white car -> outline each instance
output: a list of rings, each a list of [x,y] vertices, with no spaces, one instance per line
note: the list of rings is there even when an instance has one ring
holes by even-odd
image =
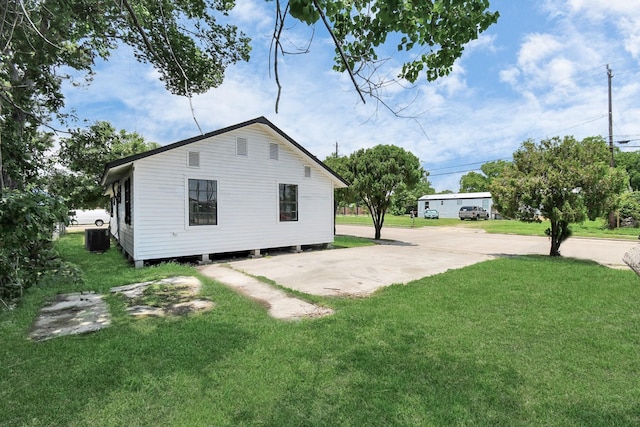
[[[103,209],[94,209],[92,210],[77,210],[69,212],[69,219],[70,225],[81,225],[94,224],[99,227],[103,226],[104,224],[109,222],[110,218],[110,213]]]

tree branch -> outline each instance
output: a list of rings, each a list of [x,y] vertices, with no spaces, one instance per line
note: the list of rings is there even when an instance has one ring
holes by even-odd
[[[120,0],[120,5],[125,7],[130,15],[134,25],[138,31],[138,32],[142,38],[144,43],[151,54],[157,58],[158,57],[149,40],[144,30],[140,24],[135,13],[135,12],[127,0]],[[118,0],[114,0],[115,3],[118,4]]]
[[[276,0],[276,17],[274,29],[274,33],[272,41],[272,47],[274,50],[274,72],[277,88],[277,93],[275,105],[275,110],[276,114],[278,113],[280,97],[281,97],[282,87],[279,80],[278,63],[278,49],[282,49],[281,48],[280,38],[284,27],[284,18],[286,15],[288,8],[288,2],[285,9],[285,13],[281,15],[280,1]]]
[[[323,11],[318,4],[317,0],[313,0],[314,6],[320,15],[325,26],[331,36],[338,51],[345,67],[348,72],[352,82],[363,103],[367,104],[363,95],[355,79],[355,76],[353,72],[350,67],[345,54],[326,17]]]
[[[193,97],[190,89],[188,85],[189,83],[189,79],[184,69],[181,65],[174,53],[167,31],[166,16],[165,18],[164,10],[162,7],[162,1],[159,4],[162,17],[164,33],[165,41],[167,45],[172,59],[175,63],[179,69],[184,79],[185,94],[188,99],[191,111],[192,117],[201,135],[205,135],[202,130],[196,117],[192,101]]]

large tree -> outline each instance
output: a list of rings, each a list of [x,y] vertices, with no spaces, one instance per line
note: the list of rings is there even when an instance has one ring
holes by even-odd
[[[61,88],[62,81],[69,77],[64,67],[90,73],[97,58],[107,59],[112,51],[123,43],[133,47],[136,58],[155,67],[168,90],[179,95],[202,93],[222,82],[225,69],[229,64],[248,59],[249,40],[232,25],[218,23],[215,19],[225,15],[234,5],[234,1],[202,0],[130,0],[108,1],[82,0],[67,1],[53,0],[0,0],[0,117],[2,124],[0,136],[0,187],[22,188],[27,182],[23,172],[31,160],[24,149],[35,137],[39,128],[62,110],[64,98]]]
[[[394,192],[403,185],[411,190],[426,174],[417,157],[411,153],[399,147],[390,145],[379,145],[372,148],[358,150],[349,157],[349,168],[345,178],[351,183],[350,189],[368,208],[373,220],[375,231],[374,239],[380,239],[385,216],[391,205],[391,199]]]
[[[500,175],[504,169],[508,164],[508,162],[501,160],[497,160],[484,163],[481,167],[482,174],[474,171],[469,172],[461,177],[460,182],[460,192],[485,192],[489,191],[491,182]]]
[[[107,162],[160,147],[158,143],[146,142],[143,137],[136,133],[129,133],[123,130],[117,131],[109,122],[98,122],[85,129],[77,129],[71,132],[71,136],[60,140],[60,149],[58,155],[59,163],[66,168],[58,170],[51,177],[49,188],[52,193],[63,197],[71,209],[106,207],[108,199],[103,193],[101,179]]]
[[[597,218],[614,205],[617,195],[624,191],[628,177],[624,171],[609,166],[610,154],[606,143],[602,137],[590,137],[580,141],[570,136],[562,138],[556,137],[543,140],[538,143],[531,140],[525,141],[513,156],[513,162],[505,168],[501,176],[494,180],[490,188],[496,207],[503,215],[525,221],[539,221],[543,218],[549,220],[551,227],[546,231],[551,240],[550,256],[560,256],[560,244],[571,235],[569,224]]]

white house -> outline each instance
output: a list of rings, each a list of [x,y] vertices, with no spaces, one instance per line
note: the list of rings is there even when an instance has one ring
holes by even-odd
[[[436,194],[423,196],[418,199],[418,216],[423,218],[425,209],[434,209],[438,210],[440,218],[458,218],[458,212],[462,206],[478,206],[482,207],[491,213],[490,219],[495,217],[492,211],[493,204],[490,192],[477,192],[473,193]]]
[[[347,183],[333,171],[264,117],[259,118],[108,163],[102,179],[106,194],[111,196],[110,233],[138,268],[148,260],[196,256],[207,262],[212,254],[247,251],[259,254],[261,249],[287,247],[300,249],[304,245],[328,244],[334,241],[334,188],[346,187]]]

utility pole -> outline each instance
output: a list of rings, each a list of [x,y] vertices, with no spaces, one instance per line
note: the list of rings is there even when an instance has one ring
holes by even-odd
[[[335,145],[335,157],[338,158],[338,143],[336,140]]]
[[[613,168],[615,167],[614,155],[613,134],[613,127],[612,104],[612,79],[613,75],[611,69],[607,63],[608,89],[608,103],[609,125],[609,146],[611,158],[610,159],[610,167]],[[610,211],[608,216],[609,228],[611,230],[615,229],[617,224],[615,212],[613,210]]]
[[[615,167],[614,156],[613,133],[613,127],[612,104],[612,79],[613,75],[611,69],[607,63],[608,87],[608,110],[609,124],[609,147],[611,156],[610,163],[610,167]]]

